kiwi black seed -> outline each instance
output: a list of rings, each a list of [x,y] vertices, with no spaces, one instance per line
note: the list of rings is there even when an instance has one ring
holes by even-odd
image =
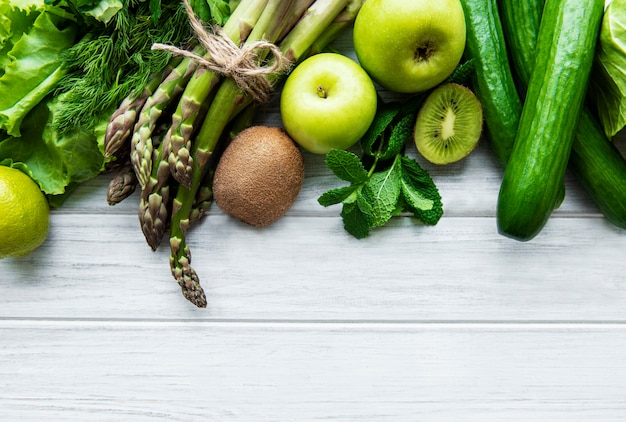
[[[285,214],[295,201],[301,189],[304,177],[304,162],[302,152],[281,127],[253,126],[242,131],[235,137],[225,150],[219,162],[214,175],[213,186],[214,202],[226,213],[250,225],[260,227],[272,224]]]
[[[455,162],[465,157],[474,150],[481,136],[483,125],[483,115],[481,103],[470,89],[458,84],[447,83],[441,85],[432,91],[426,98],[417,115],[414,134],[415,145],[422,156],[429,161],[435,164],[446,164]]]

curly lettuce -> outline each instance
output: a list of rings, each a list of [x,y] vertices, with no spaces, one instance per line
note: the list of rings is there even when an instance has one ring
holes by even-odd
[[[85,130],[80,128],[61,134],[54,127],[55,114],[59,107],[63,107],[63,96],[50,97],[37,105],[24,119],[24,128],[20,137],[6,136],[3,140],[0,136],[0,164],[18,167],[36,181],[43,192],[52,197],[57,196],[61,198],[68,192],[67,188],[93,178],[102,171],[104,164],[101,141],[107,121],[103,119],[93,130]]]
[[[78,43],[85,32],[95,25],[102,26],[110,21],[123,6],[121,0],[0,0],[0,94],[0,164],[19,168],[32,177],[49,197],[52,203],[60,204],[73,186],[92,178],[102,171],[104,164],[101,142],[106,121],[96,122],[88,128],[73,128],[60,133],[55,125],[56,117],[63,108],[63,94],[59,95],[57,91],[59,83],[68,73],[64,58],[66,51]]]
[[[118,0],[97,1],[90,3],[88,2],[82,6],[84,7],[80,9],[83,14],[92,18],[105,24],[109,23],[112,19],[123,7],[122,1]]]
[[[9,3],[5,0],[0,0],[0,12],[3,16],[0,37],[2,41],[2,69],[0,79],[0,90],[3,94],[0,98],[0,128],[13,136],[20,136],[20,129],[22,121],[28,113],[52,91],[64,73],[61,57],[63,50],[74,44],[77,31],[74,23],[61,16],[65,13],[60,9],[48,6],[42,1],[38,4],[34,2],[13,2]]]
[[[600,35],[597,46],[596,55],[590,86],[591,97],[597,109],[599,119],[607,136],[611,139],[626,126],[626,0],[612,0],[606,7],[600,31]]]

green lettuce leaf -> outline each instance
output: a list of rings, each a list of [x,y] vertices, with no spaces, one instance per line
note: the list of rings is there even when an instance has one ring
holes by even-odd
[[[76,35],[76,27],[68,21],[44,9],[34,20],[30,28],[13,28],[13,23],[10,30],[4,32],[6,45],[8,39],[15,40],[19,34],[19,39],[11,43],[11,49],[6,54],[3,72],[0,78],[0,90],[3,94],[0,98],[0,128],[6,131],[9,135],[20,136],[20,129],[22,121],[27,114],[51,92],[64,74],[60,52],[74,44]],[[28,21],[25,14],[16,12],[15,16],[20,18],[22,24]],[[5,29],[9,26],[4,24]]]
[[[104,0],[98,2],[95,6],[87,10],[81,11],[85,15],[90,16],[99,21],[105,24],[109,23],[113,17],[117,14],[117,12],[123,8],[123,3],[119,0]]]
[[[53,124],[55,109],[62,106],[62,97],[55,97],[40,103],[26,116],[21,137],[7,136],[0,140],[0,162],[11,160],[13,164],[31,176],[40,186],[43,192],[49,195],[62,195],[66,193],[68,187],[85,181],[94,177],[102,171],[104,164],[104,160],[102,152],[102,141],[106,119],[93,131],[78,130],[61,135],[54,128]]]
[[[626,125],[626,0],[612,0],[605,10],[596,52],[594,67],[590,83],[590,93],[597,110],[599,119],[607,136],[611,139]]]
[[[7,0],[0,0],[0,77],[4,74],[5,67],[10,63],[12,59],[9,54],[16,42],[21,38],[23,34],[31,28],[34,21],[39,14],[39,11],[34,11],[30,9],[23,10],[14,6]]]

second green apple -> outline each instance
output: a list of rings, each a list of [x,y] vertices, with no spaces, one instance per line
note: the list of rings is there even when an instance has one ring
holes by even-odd
[[[463,10],[460,0],[367,0],[363,5],[355,21],[353,35],[354,49],[361,65],[375,81],[388,90],[403,93],[416,93],[425,91],[443,82],[454,70],[461,60],[466,40],[466,28]]]

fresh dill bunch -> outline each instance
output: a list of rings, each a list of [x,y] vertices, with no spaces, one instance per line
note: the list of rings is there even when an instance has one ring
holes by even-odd
[[[152,43],[167,43],[178,45],[190,42],[191,38],[187,15],[183,5],[178,0],[169,0],[161,2],[158,14],[151,10],[154,6],[146,1],[126,0],[123,7],[109,24],[93,28],[83,36],[81,40],[65,52],[63,59],[68,73],[58,84],[55,95],[64,94],[64,107],[60,109],[54,120],[55,129],[62,134],[78,128],[91,129],[116,107],[129,95],[138,95],[150,79],[163,71],[171,58],[171,54],[164,51],[151,49]]]

